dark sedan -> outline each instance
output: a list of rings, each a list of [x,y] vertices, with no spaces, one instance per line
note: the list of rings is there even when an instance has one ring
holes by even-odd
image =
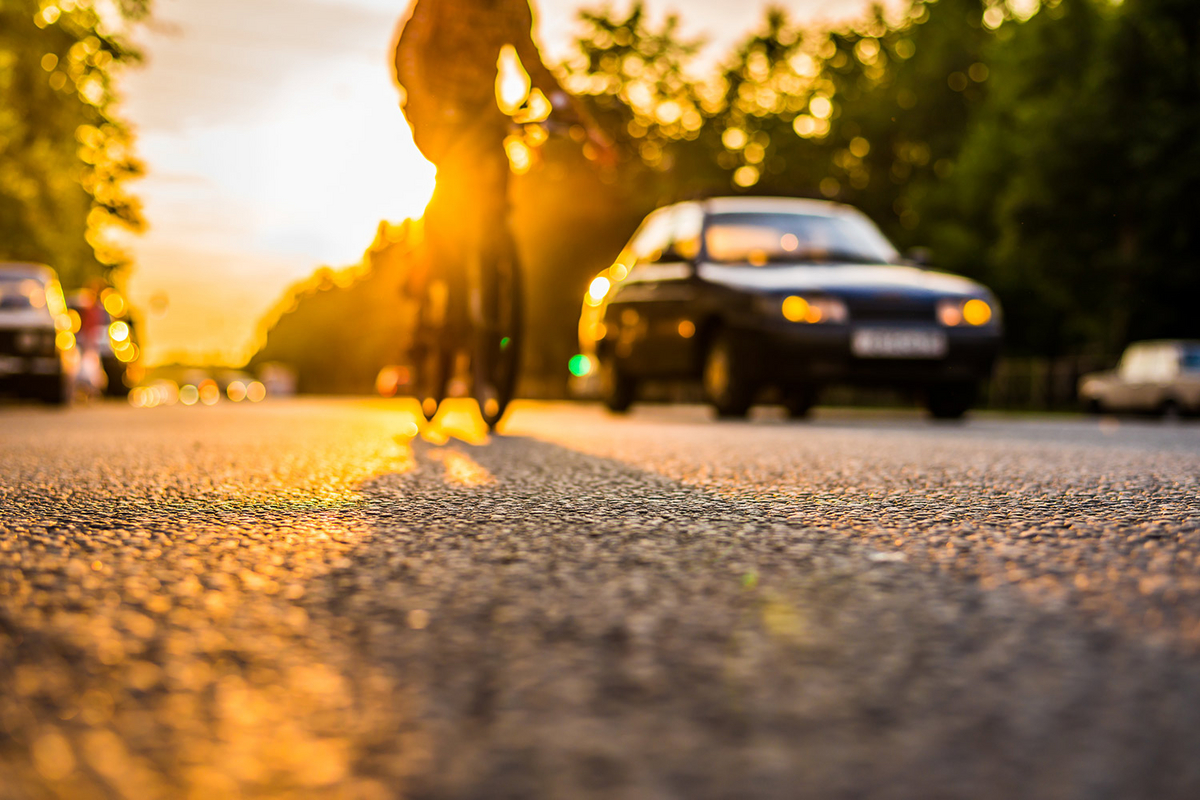
[[[639,383],[648,380],[701,380],[708,398],[721,416],[744,416],[765,387],[777,386],[791,415],[804,416],[825,386],[841,384],[878,385],[917,391],[935,418],[960,418],[976,400],[980,384],[989,377],[1002,340],[999,307],[988,288],[967,279],[907,264],[867,216],[850,207],[822,201],[772,198],[722,198],[663,207],[647,217],[617,262],[591,282],[579,328],[584,361],[597,366],[602,400],[614,411],[624,411],[636,398]]]
[[[52,404],[64,404],[70,402],[78,356],[61,288],[56,273],[45,265],[22,263],[0,263],[0,391],[14,391],[19,395],[36,398]]]

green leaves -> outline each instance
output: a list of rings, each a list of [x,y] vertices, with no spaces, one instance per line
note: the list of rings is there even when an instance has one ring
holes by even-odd
[[[124,64],[138,60],[138,54],[103,21],[91,1],[57,5],[29,0],[0,1],[0,259],[41,261],[56,267],[68,287],[80,285],[89,278],[125,264],[125,257],[105,234],[114,224],[137,230],[142,224],[138,203],[125,189],[127,181],[141,174],[142,167],[132,154],[132,134],[115,112],[114,74]],[[121,0],[120,9],[131,20],[147,13],[146,0]]]

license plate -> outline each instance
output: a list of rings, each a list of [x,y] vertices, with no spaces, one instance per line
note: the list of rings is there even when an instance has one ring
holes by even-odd
[[[947,350],[947,340],[944,332],[934,330],[861,328],[853,331],[851,346],[853,355],[862,358],[933,359],[945,357]]]

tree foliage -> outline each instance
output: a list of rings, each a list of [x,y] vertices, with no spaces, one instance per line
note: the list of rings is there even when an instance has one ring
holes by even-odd
[[[1200,16],[1189,0],[1128,0],[1120,6],[1089,0],[1063,0],[1021,24],[1003,26],[988,48],[994,65],[993,94],[963,144],[956,173],[939,209],[943,221],[931,239],[954,265],[982,260],[988,277],[1007,299],[1013,343],[1022,350],[1052,354],[1088,349],[1112,354],[1131,339],[1198,335],[1194,301],[1200,294],[1200,228],[1191,205],[1200,177]]]
[[[60,0],[56,3],[33,0],[0,0],[0,260],[34,260],[54,266],[69,287],[125,264],[125,257],[105,234],[114,224],[137,230],[143,225],[137,201],[127,191],[127,181],[141,174],[141,167],[133,154],[131,131],[116,112],[115,77],[122,65],[138,60],[138,55],[121,34],[125,22],[143,17],[147,10],[146,0],[121,0],[102,11],[93,0]]]

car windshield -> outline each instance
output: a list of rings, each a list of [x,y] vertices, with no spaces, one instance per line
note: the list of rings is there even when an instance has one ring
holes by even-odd
[[[730,213],[712,215],[704,234],[708,260],[720,263],[747,263],[755,267],[778,263],[831,262],[854,263],[895,263],[899,254],[871,222],[855,215],[822,216],[793,213]]]
[[[19,309],[42,308],[46,305],[45,288],[39,280],[33,278],[12,276],[0,276],[0,309]]]

